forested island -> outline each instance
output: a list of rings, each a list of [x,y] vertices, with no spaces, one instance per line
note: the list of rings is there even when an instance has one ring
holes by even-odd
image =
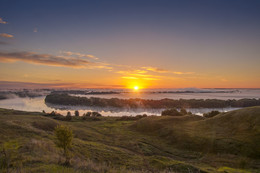
[[[177,100],[171,99],[167,99],[167,98],[159,100],[143,99],[135,98],[137,99],[129,99],[109,98],[111,99],[91,97],[89,98],[86,97],[72,96],[68,94],[63,94],[52,93],[47,95],[45,99],[46,103],[63,105],[82,106],[94,106],[107,107],[130,108],[186,108],[214,108],[237,107],[241,107],[260,106],[260,99],[251,99],[229,100],[207,99],[181,99]]]

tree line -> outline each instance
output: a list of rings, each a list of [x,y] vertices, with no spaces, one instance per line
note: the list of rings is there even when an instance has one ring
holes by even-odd
[[[129,99],[109,98],[111,99],[93,97],[87,98],[88,97],[71,96],[67,94],[58,94],[52,93],[47,95],[45,99],[46,104],[47,103],[64,105],[81,106],[94,106],[107,107],[130,108],[213,108],[236,107],[241,107],[260,106],[260,99],[243,99],[237,100],[233,99],[233,100],[203,99],[181,99],[177,100],[171,99],[167,99],[167,98],[159,100],[145,99],[135,98],[137,99]]]

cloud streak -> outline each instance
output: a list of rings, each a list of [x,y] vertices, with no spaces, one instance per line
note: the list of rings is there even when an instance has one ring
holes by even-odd
[[[6,20],[5,22],[0,16],[0,24],[7,24]]]
[[[10,34],[4,33],[0,33],[0,37],[9,38],[14,38],[14,36]]]
[[[53,88],[67,88],[65,89],[72,88],[120,88],[125,87],[122,85],[106,85],[91,83],[65,83],[57,81],[57,84],[55,81],[50,83],[37,83],[29,82],[11,81],[0,81],[0,89],[13,89],[26,88],[34,89]],[[89,87],[86,87],[87,86]]]
[[[32,64],[36,64],[52,66],[65,67],[72,68],[99,69],[103,69],[111,72],[120,74],[120,78],[128,80],[138,80],[155,81],[165,79],[177,79],[172,77],[174,75],[179,75],[194,74],[191,72],[179,72],[167,70],[155,67],[134,67],[130,66],[118,65],[102,62],[92,58],[93,55],[87,55],[79,53],[71,52],[60,52],[60,56],[48,54],[43,54],[32,52],[0,52],[0,62],[9,63],[19,62],[20,61]],[[189,76],[191,75],[187,75],[187,77]],[[184,76],[181,77],[184,78]]]
[[[154,72],[161,73],[166,73],[170,71],[167,70],[155,67],[142,67],[143,69]]]
[[[31,52],[11,52],[13,53],[0,52],[0,61],[5,62],[12,62],[23,61],[28,63],[39,64],[54,66],[69,67],[79,68],[83,68],[91,65],[95,65],[95,64],[90,62],[90,61],[84,59],[72,58],[68,58],[61,56],[57,56],[46,54],[39,54]]]
[[[184,72],[174,71],[166,70],[161,68],[153,67],[141,67],[144,69],[148,71],[159,73],[166,73],[179,75],[183,75],[194,74],[194,72]]]
[[[97,60],[98,58],[93,55],[87,54],[83,54],[76,52],[67,51],[63,51],[62,54],[65,56],[75,57],[82,58],[88,58]]]

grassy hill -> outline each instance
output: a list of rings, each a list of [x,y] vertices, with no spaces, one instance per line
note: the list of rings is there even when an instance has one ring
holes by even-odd
[[[167,142],[175,146],[176,147],[188,150],[218,153],[228,153],[256,158],[260,159],[260,107],[252,107],[220,114],[212,118],[207,118],[191,115],[176,117],[167,116],[157,117],[149,117],[141,120],[133,124],[132,127],[138,131],[147,134],[159,136]]]
[[[253,107],[220,114],[212,118],[207,119],[202,117],[191,115],[176,117],[167,116],[157,117],[148,117],[137,120],[128,120],[127,118],[101,117],[94,119],[89,118],[85,120],[79,117],[75,117],[70,121],[60,121],[36,112],[32,113],[28,112],[0,109],[0,144],[9,143],[17,143],[19,146],[12,161],[12,171],[31,172],[100,172],[193,172],[259,172],[260,168],[259,162],[260,107]],[[62,166],[63,159],[61,150],[56,147],[54,143],[54,128],[59,124],[68,126],[73,130],[74,136],[73,143],[73,147],[70,152],[72,156],[72,166],[68,167]],[[0,172],[6,172],[3,168]]]

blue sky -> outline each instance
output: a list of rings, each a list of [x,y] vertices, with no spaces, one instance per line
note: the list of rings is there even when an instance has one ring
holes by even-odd
[[[94,74],[101,78],[106,78],[108,73],[113,77],[113,85],[129,85],[120,78],[131,77],[129,71],[144,69],[143,67],[151,67],[186,74],[181,76],[174,73],[164,73],[156,74],[155,70],[150,71],[149,75],[157,76],[158,81],[148,84],[158,87],[250,87],[260,87],[259,75],[260,53],[260,1],[254,0],[173,0],[125,0],[117,1],[101,0],[95,1],[91,0],[57,1],[27,1],[1,0],[0,18],[8,24],[0,24],[0,33],[10,34],[14,38],[0,37],[0,48],[3,57],[7,53],[30,52],[37,54],[46,54],[54,56],[61,56],[62,52],[72,52],[96,56],[98,60],[93,61],[102,65],[109,64],[110,71],[95,68],[82,70],[87,75]],[[4,57],[0,65],[5,70],[0,73],[0,80],[35,82],[47,82],[47,79],[35,80],[35,77],[24,79],[14,74],[7,78],[8,70],[19,65],[27,69],[34,69],[35,63],[27,60],[12,57]],[[36,62],[37,67],[41,64],[43,69],[54,69],[52,64]],[[62,71],[66,71],[68,67],[56,67],[62,77]],[[74,73],[76,77],[79,69],[70,69]],[[141,82],[145,83],[143,78],[134,76]],[[77,82],[68,78],[67,83]],[[87,77],[83,83],[93,79]],[[129,73],[117,73],[124,70]],[[216,82],[211,85],[213,77]],[[41,75],[43,70],[37,72]],[[12,61],[7,63],[8,58]],[[147,79],[152,76],[145,76]],[[196,81],[201,81],[201,85]]]

